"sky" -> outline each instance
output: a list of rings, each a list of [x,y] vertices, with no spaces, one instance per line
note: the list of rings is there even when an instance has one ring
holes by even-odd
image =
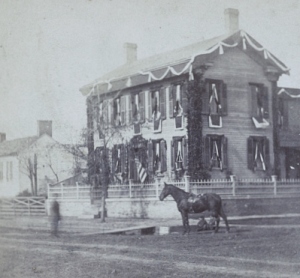
[[[130,42],[138,44],[138,59],[185,46],[202,40],[225,34],[224,12],[225,8],[234,8],[239,10],[239,26],[253,37],[291,69],[290,76],[281,76],[278,85],[284,87],[300,87],[300,0],[294,0],[171,0],[8,0],[0,0],[0,132],[6,133],[7,140],[37,135],[37,120],[53,120],[53,138],[62,143],[78,143],[80,131],[86,126],[86,111],[85,98],[78,89],[125,63],[124,42]]]

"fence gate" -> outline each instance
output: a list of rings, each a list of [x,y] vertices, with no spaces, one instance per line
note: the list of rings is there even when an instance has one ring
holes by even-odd
[[[15,198],[0,198],[0,215],[19,215],[38,216],[42,216],[46,215],[45,198],[43,197],[17,197]]]

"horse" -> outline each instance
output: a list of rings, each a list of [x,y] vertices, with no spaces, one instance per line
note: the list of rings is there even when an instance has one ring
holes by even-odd
[[[164,187],[159,197],[160,201],[163,201],[170,194],[177,203],[177,207],[182,217],[183,227],[184,229],[183,234],[190,232],[189,219],[188,213],[200,213],[205,211],[209,211],[212,217],[216,218],[216,226],[213,232],[217,233],[219,229],[220,215],[225,222],[226,227],[226,231],[229,232],[229,227],[227,217],[224,212],[222,205],[221,197],[217,194],[213,193],[206,193],[202,195],[196,195],[192,193],[185,192],[185,191],[171,184],[164,183]]]

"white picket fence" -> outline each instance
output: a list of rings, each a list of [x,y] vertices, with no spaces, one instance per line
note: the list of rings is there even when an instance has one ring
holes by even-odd
[[[188,192],[191,192],[195,194],[201,194],[211,192],[216,193],[226,198],[244,197],[248,198],[253,197],[293,196],[300,196],[300,179],[293,179],[277,180],[275,176],[270,179],[238,179],[232,175],[230,179],[210,180],[204,180],[192,181],[187,177],[182,181],[170,181],[168,182]],[[138,184],[130,182],[129,184],[119,185],[109,185],[108,194],[108,198],[112,199],[133,198],[158,199],[163,187],[163,183],[161,182]],[[48,187],[48,198],[50,199],[55,196],[62,199],[101,199],[101,189],[94,189],[89,186],[76,183],[75,185],[66,185],[62,184],[50,185]]]

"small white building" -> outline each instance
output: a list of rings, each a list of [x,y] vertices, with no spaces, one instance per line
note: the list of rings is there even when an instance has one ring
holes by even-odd
[[[29,172],[36,170],[36,176],[37,186],[36,190],[38,195],[46,194],[47,184],[57,182],[68,178],[74,175],[75,163],[74,155],[63,145],[53,139],[52,134],[51,122],[47,121],[39,121],[39,125],[38,136],[29,137],[12,140],[5,140],[5,135],[1,136],[0,147],[0,197],[13,197],[26,190],[31,193],[33,185],[31,183],[30,175],[34,180],[34,174]],[[47,130],[45,128],[45,124],[51,127]]]

